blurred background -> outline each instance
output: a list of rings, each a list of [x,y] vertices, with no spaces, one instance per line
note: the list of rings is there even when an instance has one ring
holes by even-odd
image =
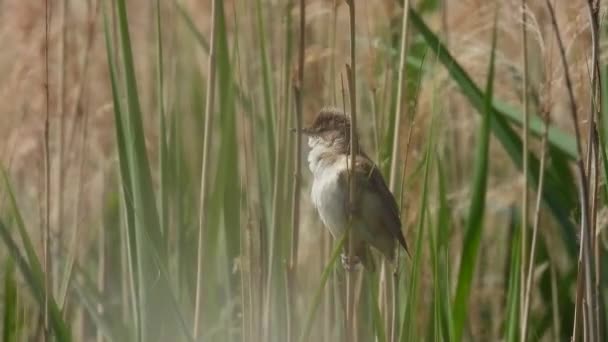
[[[604,143],[605,87],[595,88],[605,80],[605,1],[553,1],[555,24],[545,1],[529,1],[522,16],[522,0],[410,0],[408,13],[397,0],[355,1],[355,17],[350,17],[348,3],[338,0],[305,0],[304,42],[300,42],[301,3],[294,0],[215,0],[198,1],[4,0],[0,2],[0,163],[3,173],[0,188],[0,330],[4,341],[46,340],[105,341],[332,341],[352,336],[358,341],[512,341],[566,341],[578,333],[580,340],[603,341],[608,283],[606,276],[607,223]],[[356,104],[360,145],[378,165],[400,205],[403,230],[413,256],[401,256],[395,272],[355,273],[355,324],[346,324],[346,278],[333,241],[311,205],[306,141],[302,140],[302,156],[296,155],[297,136],[290,133],[300,114],[306,126],[324,105],[350,109]],[[345,64],[353,64],[357,102],[351,105]],[[567,84],[555,28],[562,38],[571,86]],[[583,164],[588,182],[580,183],[577,160]],[[589,6],[599,6],[595,31]],[[301,183],[295,177],[298,158],[301,166]],[[575,101],[576,125],[572,118],[571,93]],[[523,140],[531,153],[524,163]],[[355,38],[354,65],[351,60],[351,41]],[[294,97],[301,94],[301,113]],[[529,134],[522,128],[528,116]]]

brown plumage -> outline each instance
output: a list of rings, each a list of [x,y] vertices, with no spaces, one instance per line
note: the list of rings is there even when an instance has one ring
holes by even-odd
[[[348,197],[350,166],[349,150],[350,118],[337,109],[322,109],[310,127],[305,128],[301,131],[309,137],[308,143],[311,148],[308,158],[310,168],[313,173],[312,200],[323,222],[335,238],[340,238],[350,224]],[[372,246],[390,260],[394,261],[396,241],[408,252],[405,239],[402,233],[398,206],[375,163],[360,150],[356,157],[355,165],[352,171],[356,184],[356,200],[353,210],[352,233],[355,261],[361,261],[367,269],[374,270],[374,265],[368,250],[368,245]],[[345,267],[354,262],[343,257]]]

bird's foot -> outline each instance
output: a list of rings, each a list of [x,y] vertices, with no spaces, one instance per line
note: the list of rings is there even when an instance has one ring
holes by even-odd
[[[346,254],[341,254],[341,261],[344,268],[347,272],[351,272],[356,271],[357,267],[361,264],[359,257],[354,255],[350,256]]]

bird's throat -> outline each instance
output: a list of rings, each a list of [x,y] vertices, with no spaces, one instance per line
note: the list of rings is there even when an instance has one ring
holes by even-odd
[[[344,159],[347,155],[347,150],[341,142],[333,141],[313,140],[314,138],[309,139],[309,145],[311,149],[308,155],[309,168],[315,177],[324,172],[328,168],[335,168],[335,163],[344,162]]]

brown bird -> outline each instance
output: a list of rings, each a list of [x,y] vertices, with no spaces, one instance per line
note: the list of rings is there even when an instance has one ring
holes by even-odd
[[[309,167],[314,177],[311,194],[313,203],[316,208],[323,223],[330,231],[334,238],[340,239],[351,223],[349,203],[350,139],[350,117],[339,110],[332,108],[324,108],[318,114],[311,126],[302,129],[302,133],[308,136],[308,144],[311,149],[308,155]],[[375,267],[368,246],[371,245],[391,261],[395,260],[396,241],[408,252],[407,246],[402,233],[398,207],[378,168],[360,149],[356,156],[355,166],[352,171],[355,181],[356,194],[352,217],[352,230],[351,234],[354,260],[349,260],[348,256],[342,253],[342,262],[345,268],[349,269],[361,262],[367,270],[373,271]]]

